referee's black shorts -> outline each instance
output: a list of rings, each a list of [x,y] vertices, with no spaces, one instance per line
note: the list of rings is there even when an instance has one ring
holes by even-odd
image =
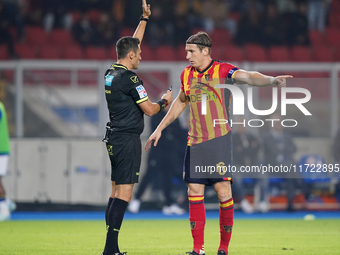
[[[128,133],[120,133],[116,132],[111,136],[106,144],[109,156],[111,163],[111,180],[115,182],[116,185],[123,184],[127,184],[138,183],[139,175],[139,171],[141,163],[141,154],[142,152],[140,136],[138,134]]]
[[[214,178],[209,178],[202,176],[204,178],[190,178],[190,164],[192,172],[194,166],[207,166],[226,165],[224,166],[232,165],[232,136],[230,131],[229,133],[221,137],[218,137],[208,141],[195,145],[191,146],[187,146],[184,162],[183,169],[183,180],[187,183],[192,183],[203,184],[209,186],[213,185],[218,182],[227,181],[232,181],[232,173],[228,172],[223,173],[215,173],[219,176],[214,175]]]

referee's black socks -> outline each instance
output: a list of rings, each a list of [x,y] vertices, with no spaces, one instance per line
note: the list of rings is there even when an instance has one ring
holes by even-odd
[[[107,234],[106,242],[104,250],[104,254],[111,254],[118,253],[120,252],[118,246],[118,236],[119,232],[124,216],[127,206],[128,202],[125,201],[117,198],[114,198],[111,203],[111,200],[109,200],[108,207],[109,207],[106,214]]]

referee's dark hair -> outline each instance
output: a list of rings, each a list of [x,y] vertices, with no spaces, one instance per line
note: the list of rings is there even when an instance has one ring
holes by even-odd
[[[140,45],[140,41],[138,38],[127,36],[128,37],[123,37],[118,40],[116,44],[116,48],[117,56],[118,59],[124,59],[131,50],[133,50],[136,54],[137,52],[139,43]]]
[[[208,34],[205,32],[201,31],[197,33],[193,35],[192,35],[187,39],[186,43],[189,44],[196,44],[202,53],[202,50],[206,47],[208,47],[209,51],[209,54],[211,54],[212,41]]]

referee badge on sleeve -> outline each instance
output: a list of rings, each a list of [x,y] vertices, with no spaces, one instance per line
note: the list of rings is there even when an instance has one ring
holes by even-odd
[[[146,97],[147,95],[147,93],[144,87],[142,86],[144,85],[140,85],[136,87],[137,93],[138,91],[139,96],[141,99]]]

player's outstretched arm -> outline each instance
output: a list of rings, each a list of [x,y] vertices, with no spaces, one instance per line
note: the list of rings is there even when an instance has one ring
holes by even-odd
[[[179,94],[176,99],[175,99],[168,112],[156,129],[151,135],[146,143],[145,147],[145,151],[146,151],[151,148],[151,144],[154,143],[154,146],[157,146],[158,140],[159,140],[161,136],[161,132],[177,118],[179,117],[179,116],[183,111],[186,107],[188,103],[188,101],[183,91],[180,91]]]
[[[265,75],[258,72],[241,70],[238,70],[234,75],[234,79],[237,83],[238,84],[246,84],[259,87],[275,85],[281,88],[282,87],[286,87],[286,79],[289,78],[293,78],[293,76],[289,75],[282,75],[274,77]]]
[[[148,4],[147,5],[146,0],[142,0],[142,6],[143,12],[142,17],[147,20],[141,20],[133,35],[133,37],[135,37],[139,39],[141,45],[142,41],[144,34],[146,26],[147,21],[148,20],[151,14],[151,8],[150,4]]]

